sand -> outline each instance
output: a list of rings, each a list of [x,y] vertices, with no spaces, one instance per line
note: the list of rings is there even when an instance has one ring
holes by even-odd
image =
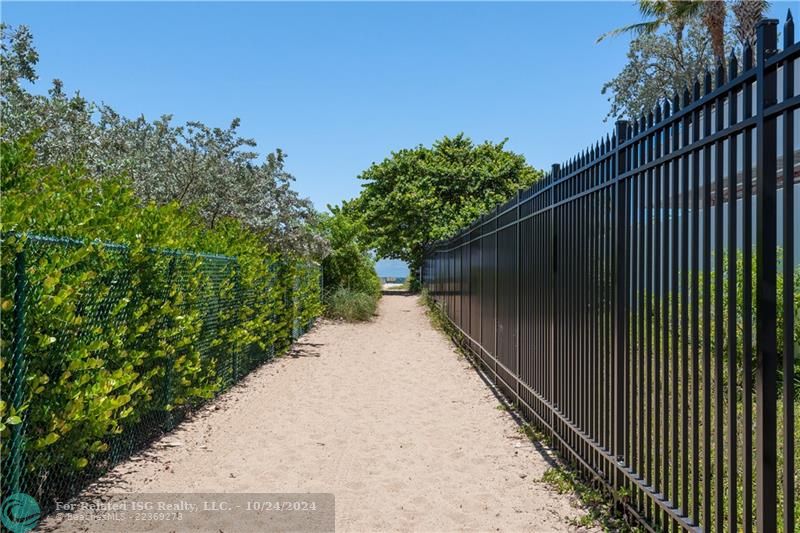
[[[583,515],[573,496],[556,494],[540,478],[550,466],[549,451],[524,439],[511,415],[500,408],[499,400],[441,332],[434,330],[416,296],[393,294],[382,297],[377,318],[366,324],[351,324],[323,321],[296,343],[292,354],[263,366],[146,451],[121,464],[86,493],[149,492],[331,492],[335,497],[337,531],[575,531],[569,521]],[[62,523],[61,531],[75,527]],[[60,527],[50,519],[47,527]]]

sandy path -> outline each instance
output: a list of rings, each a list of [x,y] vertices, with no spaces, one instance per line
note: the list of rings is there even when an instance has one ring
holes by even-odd
[[[336,495],[336,530],[365,532],[395,530],[434,531],[559,531],[572,529],[567,521],[582,514],[566,496],[556,494],[538,480],[549,466],[543,456],[519,435],[518,428],[508,413],[498,409],[498,400],[442,334],[431,327],[416,297],[393,295],[383,297],[377,319],[367,324],[322,323],[297,343],[295,357],[287,357],[261,368],[142,455],[120,465],[103,482],[104,492],[330,492]]]

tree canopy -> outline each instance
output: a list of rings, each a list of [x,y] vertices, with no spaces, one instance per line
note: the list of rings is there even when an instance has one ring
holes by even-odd
[[[324,239],[313,231],[316,213],[310,201],[301,197],[292,188],[294,177],[285,170],[286,154],[278,149],[260,158],[254,140],[242,137],[238,131],[241,122],[235,117],[227,128],[212,127],[193,120],[182,125],[174,124],[170,114],[151,121],[144,117],[126,118],[108,106],[88,101],[79,94],[67,95],[60,80],[54,80],[47,95],[33,94],[27,88],[37,80],[36,67],[38,57],[30,31],[24,26],[13,28],[0,24],[2,53],[0,57],[0,104],[3,127],[0,133],[2,140],[11,142],[35,133],[33,146],[37,164],[45,166],[65,164],[83,167],[90,178],[101,181],[111,176],[125,176],[142,204],[164,205],[174,202],[197,211],[210,228],[227,218],[235,219],[260,236],[263,243],[275,251],[320,257],[328,250]]]
[[[362,219],[354,215],[348,208],[348,202],[344,202],[342,206],[329,206],[330,213],[321,213],[319,222],[322,234],[329,243],[330,253],[322,260],[323,272],[323,284],[328,292],[339,287],[358,292],[365,293],[375,297],[379,296],[381,287],[376,271],[369,243],[365,238],[366,228]]]
[[[361,195],[346,205],[346,209],[358,213],[364,223],[369,241],[379,257],[400,259],[408,262],[413,275],[421,263],[424,247],[430,243],[450,235],[482,214],[508,199],[520,189],[531,185],[541,174],[526,163],[524,157],[505,148],[506,139],[499,143],[486,142],[476,144],[462,133],[452,137],[444,137],[429,147],[421,146],[397,151],[380,163],[374,163],[358,177],[365,181]]]
[[[640,115],[649,113],[662,100],[675,94],[682,94],[685,87],[691,87],[696,79],[701,79],[707,68],[714,64],[714,57],[709,34],[699,22],[694,21],[689,23],[683,36],[678,42],[672,33],[644,33],[631,41],[627,57],[628,61],[622,70],[612,79],[603,85],[602,94],[609,94],[610,109],[606,118],[625,117],[631,119],[638,119]]]
[[[610,109],[606,118],[619,118],[637,119],[653,110],[656,105],[692,86],[695,80],[701,79],[706,70],[712,70],[719,64],[725,64],[725,53],[737,43],[754,45],[756,26],[768,7],[768,2],[761,0],[735,0],[728,2],[713,0],[702,2],[687,0],[638,0],[639,11],[646,20],[614,30],[602,36],[598,40],[628,32],[633,34],[628,53],[628,62],[620,73],[602,86],[602,94],[609,94]]]

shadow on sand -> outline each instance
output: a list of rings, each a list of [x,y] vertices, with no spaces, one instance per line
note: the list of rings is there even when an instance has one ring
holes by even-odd
[[[385,296],[416,296],[418,293],[411,291],[399,289],[395,290],[393,289],[381,289],[381,294]]]
[[[320,357],[321,355],[319,348],[325,344],[320,343],[302,342],[296,341],[285,355],[293,358],[306,357]]]

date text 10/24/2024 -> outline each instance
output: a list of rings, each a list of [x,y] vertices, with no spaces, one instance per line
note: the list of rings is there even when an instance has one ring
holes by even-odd
[[[253,494],[231,493],[164,493],[154,494],[138,493],[106,495],[102,497],[58,503],[53,516],[56,522],[80,522],[82,527],[87,526],[86,531],[105,531],[103,524],[113,522],[131,532],[174,531],[176,521],[182,523],[181,528],[199,531],[266,531],[299,530],[313,532],[335,531],[335,499],[332,493],[288,493],[284,494],[264,493]]]
[[[110,501],[57,502],[56,507],[56,513],[85,512],[153,511],[195,512],[204,511],[230,511],[234,510],[257,511],[318,511],[317,501],[295,500],[248,500],[242,503],[235,503],[223,500],[214,499],[197,503],[182,500],[174,501],[132,500]]]

